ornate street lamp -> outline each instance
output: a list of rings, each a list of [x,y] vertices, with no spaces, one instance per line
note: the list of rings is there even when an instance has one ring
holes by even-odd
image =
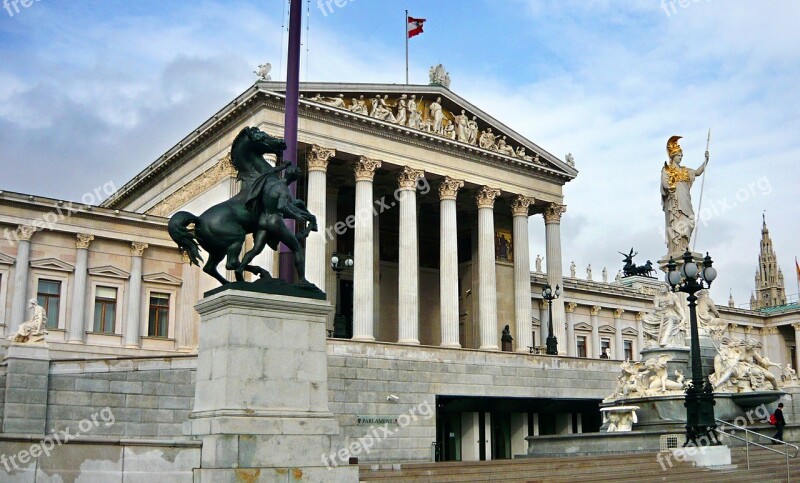
[[[546,355],[558,355],[558,349],[557,347],[558,343],[557,338],[554,334],[553,329],[552,301],[560,296],[561,292],[559,285],[556,285],[555,291],[553,291],[550,285],[546,284],[542,291],[542,298],[548,301],[548,313],[549,317],[548,324],[548,336],[546,340]]]
[[[346,318],[341,312],[341,273],[352,268],[354,264],[351,254],[341,258],[335,251],[330,259],[331,268],[336,274],[336,311],[334,319],[334,330],[333,337],[340,338],[348,338]]]
[[[698,437],[705,436],[706,441],[715,441],[720,444],[715,432],[716,424],[714,414],[713,386],[703,375],[698,326],[696,311],[697,292],[710,287],[717,275],[716,269],[712,267],[712,258],[707,254],[702,261],[702,268],[696,263],[688,249],[683,256],[683,264],[679,272],[675,259],[670,257],[666,278],[673,291],[680,291],[688,294],[687,300],[690,312],[690,327],[692,378],[691,385],[686,389],[685,405],[687,412],[686,437],[685,447],[691,442],[698,447]]]

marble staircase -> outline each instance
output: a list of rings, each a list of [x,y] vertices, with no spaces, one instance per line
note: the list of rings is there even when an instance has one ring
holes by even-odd
[[[375,471],[375,465],[365,464],[360,465],[360,482],[408,483],[471,482],[495,481],[528,483],[537,482],[629,482],[686,481],[695,480],[737,482],[757,481],[763,483],[787,481],[786,461],[783,456],[758,448],[750,447],[750,470],[747,469],[744,448],[732,448],[732,465],[713,468],[702,468],[672,460],[671,466],[663,453],[660,461],[655,452],[620,455],[530,458],[476,462],[403,463],[398,471],[390,469],[392,465],[379,465]],[[790,459],[790,472],[793,479],[800,476],[800,458]]]

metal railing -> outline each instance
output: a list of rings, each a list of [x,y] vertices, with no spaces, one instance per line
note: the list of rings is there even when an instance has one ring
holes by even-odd
[[[788,483],[790,480],[790,471],[789,458],[797,458],[800,447],[768,436],[728,422],[715,418],[715,420],[718,424],[731,427],[744,432],[744,438],[736,435],[732,431],[729,433],[717,428],[716,431],[721,434],[745,442],[746,460],[748,470],[750,469],[749,450],[749,446],[753,445],[784,456],[786,461],[787,479]],[[750,434],[769,440],[773,444],[778,443],[783,445],[784,451],[768,447],[750,440]],[[790,454],[790,448],[794,448],[794,454]]]

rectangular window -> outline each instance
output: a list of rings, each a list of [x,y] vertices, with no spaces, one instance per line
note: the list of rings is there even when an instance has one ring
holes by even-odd
[[[58,328],[59,319],[60,293],[61,286],[61,282],[51,280],[41,279],[38,281],[37,294],[37,303],[44,308],[46,315],[48,328]]]
[[[94,325],[94,332],[113,334],[115,331],[115,326],[117,299],[117,288],[97,286],[96,291]]]
[[[603,358],[611,358],[610,347],[610,339],[604,338],[602,339],[601,340],[601,353],[600,357]]]
[[[623,342],[624,346],[624,352],[625,360],[632,361],[633,359],[633,345],[632,341],[628,340],[624,340]]]
[[[577,336],[577,356],[583,358],[587,357],[587,336]]]
[[[149,313],[148,336],[157,337],[167,337],[169,314],[169,306],[170,294],[154,293],[150,294],[149,309]]]

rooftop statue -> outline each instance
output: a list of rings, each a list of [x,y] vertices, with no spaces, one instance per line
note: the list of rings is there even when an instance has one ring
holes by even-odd
[[[676,259],[689,249],[690,240],[695,227],[695,214],[693,209],[690,191],[696,177],[702,175],[709,160],[709,152],[705,151],[705,162],[696,170],[682,166],[683,153],[678,143],[680,136],[672,136],[667,143],[667,150],[669,161],[664,164],[661,173],[661,192],[662,206],[665,216],[665,237],[669,255],[674,256]]]
[[[271,81],[271,77],[269,74],[271,71],[272,67],[270,63],[265,63],[259,65],[257,70],[253,72],[258,76],[260,80],[267,81]]]
[[[249,264],[268,244],[275,251],[281,242],[293,253],[295,266],[300,282],[305,285],[312,286],[305,278],[305,254],[301,243],[311,231],[317,231],[316,217],[307,210],[303,202],[294,198],[288,186],[302,176],[298,166],[282,163],[282,154],[286,147],[284,140],[272,137],[255,127],[246,127],[240,131],[232,143],[231,154],[232,165],[238,170],[238,178],[242,183],[241,191],[231,199],[213,206],[198,217],[184,210],[176,213],[169,219],[168,232],[181,251],[187,253],[191,263],[198,266],[202,259],[198,248],[202,247],[208,254],[203,270],[224,285],[229,283],[217,270],[217,265],[227,256],[225,268],[234,271],[236,281],[244,281],[244,270],[258,275],[263,279],[271,279],[269,271]],[[285,218],[307,223],[305,228],[295,234],[286,226]],[[239,260],[247,234],[253,234],[254,246]],[[275,167],[270,166],[262,156],[266,154],[275,154],[278,160]],[[285,170],[285,178],[279,178],[278,174]],[[194,223],[194,230],[187,228]]]

